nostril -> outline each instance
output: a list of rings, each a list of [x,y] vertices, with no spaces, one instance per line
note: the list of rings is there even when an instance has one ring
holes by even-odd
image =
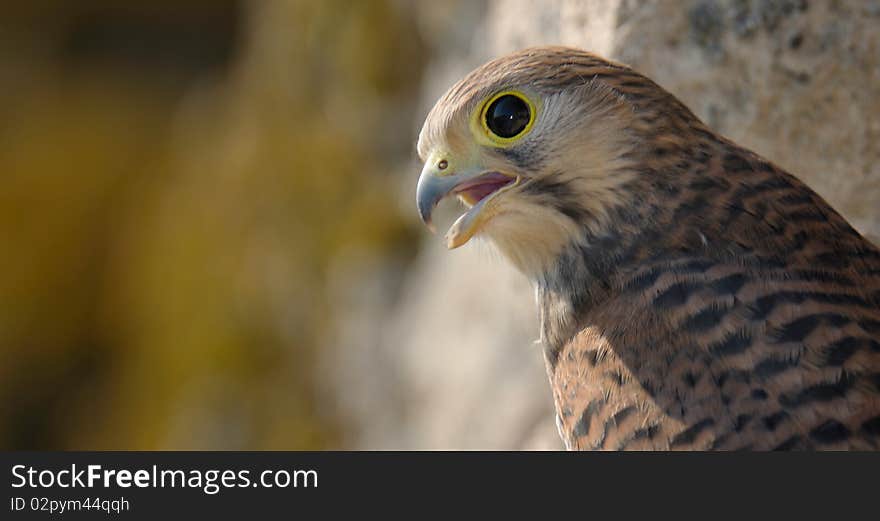
[[[437,168],[441,170],[445,170],[448,166],[448,161],[444,159],[441,159],[437,164]]]

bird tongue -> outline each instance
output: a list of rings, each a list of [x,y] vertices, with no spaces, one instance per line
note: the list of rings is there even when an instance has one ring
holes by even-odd
[[[471,183],[463,184],[454,191],[468,202],[475,201],[472,207],[455,221],[446,234],[447,248],[453,249],[465,244],[481,227],[485,223],[496,214],[496,209],[493,203],[494,196],[508,187],[518,184],[519,179],[498,173],[491,173],[480,177]]]
[[[489,172],[476,178],[461,184],[455,188],[454,193],[462,197],[468,204],[473,205],[477,203],[494,192],[515,181],[515,178],[496,172]]]

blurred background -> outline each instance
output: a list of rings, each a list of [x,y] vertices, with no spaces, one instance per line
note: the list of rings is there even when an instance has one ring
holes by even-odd
[[[419,166],[413,149],[421,121],[436,98],[456,79],[490,57],[533,44],[558,43],[579,46],[631,64],[677,95],[715,128],[803,178],[873,240],[880,234],[880,1],[736,0],[501,0],[473,1],[337,0],[35,0],[0,2],[0,448],[14,449],[559,449],[541,353],[531,344],[538,332],[531,288],[486,246],[478,243],[450,252],[419,225],[413,203]]]

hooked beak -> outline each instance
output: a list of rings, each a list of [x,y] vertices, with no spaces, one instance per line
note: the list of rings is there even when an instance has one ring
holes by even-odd
[[[439,202],[445,197],[454,189],[456,185],[462,181],[462,177],[455,175],[437,176],[423,169],[418,182],[416,196],[419,215],[423,223],[433,232],[435,232],[432,220],[433,211]]]
[[[479,231],[484,224],[498,213],[496,198],[499,194],[519,184],[520,177],[492,171],[468,170],[448,173],[437,168],[436,162],[428,160],[423,169],[418,182],[416,198],[420,217],[433,233],[434,229],[431,218],[434,209],[441,200],[450,195],[457,195],[470,209],[463,215],[457,219],[447,233],[447,246],[452,249],[464,244]]]

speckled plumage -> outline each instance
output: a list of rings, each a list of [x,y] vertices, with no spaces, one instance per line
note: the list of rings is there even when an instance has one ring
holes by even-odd
[[[418,145],[423,160],[439,149],[450,157],[521,177],[522,182],[493,199],[493,215],[480,231],[535,283],[542,327],[541,335],[562,438],[570,449],[880,449],[880,252],[805,184],[763,158],[715,134],[672,95],[633,70],[579,50],[549,46],[522,51],[484,65],[452,87],[429,114]],[[474,147],[462,120],[487,96],[512,87],[542,99],[542,110],[531,134],[511,147]]]

